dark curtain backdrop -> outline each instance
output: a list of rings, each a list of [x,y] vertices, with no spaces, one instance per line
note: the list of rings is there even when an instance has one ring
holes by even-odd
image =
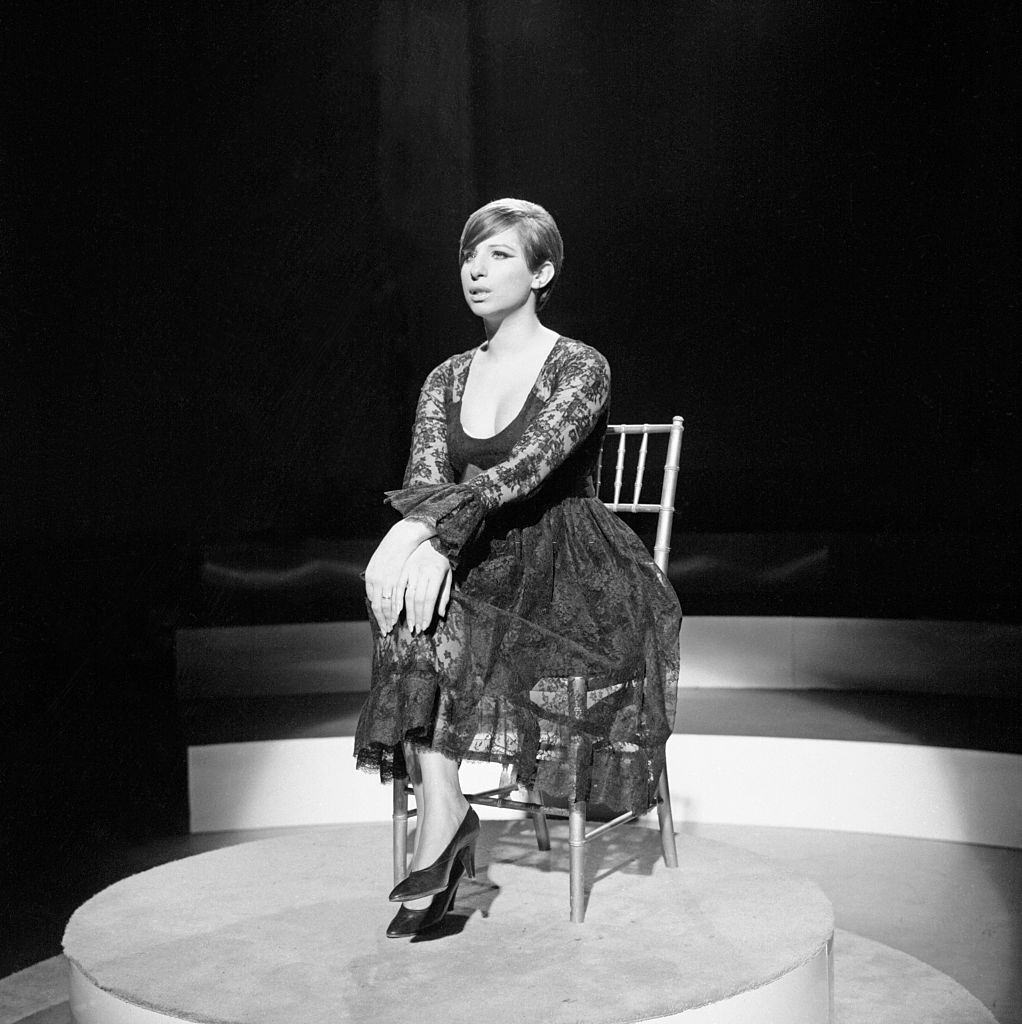
[[[565,273],[549,312],[550,326],[599,346],[612,362],[616,419],[686,416],[683,528],[696,531],[1006,531],[1015,530],[1016,358],[1015,16],[1011,3],[714,3],[598,5],[579,2],[272,2],[232,4],[171,0],[96,4],[76,12],[27,5],[3,16],[15,50],[5,69],[5,330],[12,362],[3,382],[7,496],[0,512],[6,537],[241,536],[264,532],[369,537],[388,521],[379,496],[400,477],[417,387],[431,365],[480,339],[459,295],[454,252],[464,215],[488,198],[520,194],[545,204],[558,218],[568,245]]]

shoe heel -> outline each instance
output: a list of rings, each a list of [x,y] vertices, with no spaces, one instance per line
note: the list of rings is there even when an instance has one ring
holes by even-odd
[[[464,870],[467,876],[472,879],[476,878],[475,856],[475,844],[474,842],[464,847],[460,855]]]

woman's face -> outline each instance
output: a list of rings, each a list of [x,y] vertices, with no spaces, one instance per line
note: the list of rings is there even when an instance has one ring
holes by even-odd
[[[547,282],[554,268],[547,262],[534,272],[529,268],[524,248],[514,227],[510,227],[485,239],[477,246],[463,255],[461,278],[464,294],[469,307],[477,316],[498,320],[526,305],[534,290]]]

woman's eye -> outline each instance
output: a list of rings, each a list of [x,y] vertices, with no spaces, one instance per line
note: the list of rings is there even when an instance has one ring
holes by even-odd
[[[491,254],[496,258],[505,259],[510,257],[511,254],[497,250],[496,250]]]
[[[473,251],[466,251],[468,250],[462,252],[462,262],[465,263],[471,261],[475,257],[476,253]]]

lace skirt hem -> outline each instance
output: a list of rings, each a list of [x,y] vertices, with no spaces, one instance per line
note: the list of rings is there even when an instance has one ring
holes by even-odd
[[[517,766],[519,787],[539,793],[541,802],[551,806],[582,800],[608,808],[615,812],[644,813],[656,805],[659,779],[665,764],[663,748],[656,751],[621,751],[605,748],[590,749],[571,759],[530,761],[526,763],[503,752],[440,750],[452,760],[510,764]],[[357,770],[378,775],[382,783],[390,783],[393,779],[407,777],[408,771],[402,744],[387,746],[379,744],[357,751]],[[407,737],[412,743],[421,743],[425,738],[414,729]]]

